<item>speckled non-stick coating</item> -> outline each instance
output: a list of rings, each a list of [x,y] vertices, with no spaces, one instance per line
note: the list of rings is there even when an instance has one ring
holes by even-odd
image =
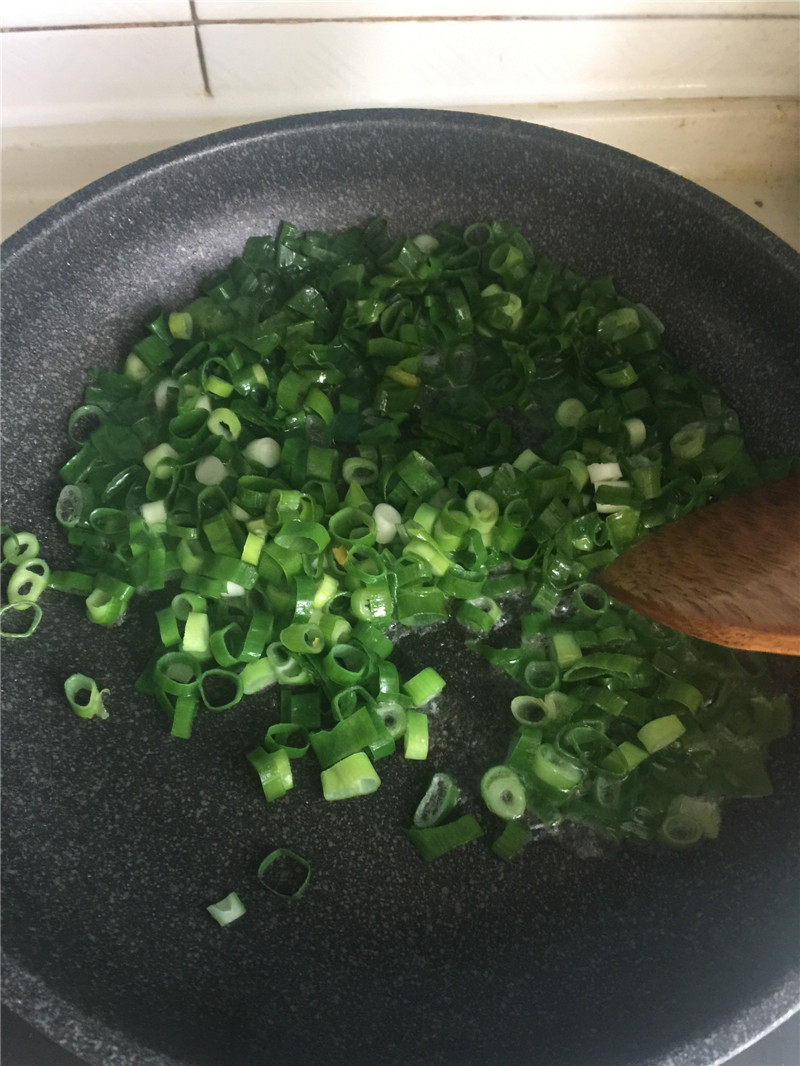
[[[156,635],[146,610],[136,607],[123,627],[107,631],[88,625],[78,600],[52,594],[35,639],[3,647],[4,897],[5,998],[13,1007],[93,1063],[219,1066],[338,1064],[485,1066],[694,1066],[719,1061],[790,1011],[798,998],[797,888],[798,852],[797,736],[775,746],[773,798],[729,805],[719,840],[684,854],[630,850],[587,858],[551,842],[532,846],[510,866],[497,862],[484,839],[428,866],[401,835],[432,767],[451,770],[473,790],[482,767],[503,756],[507,730],[507,689],[449,627],[411,640],[399,650],[401,666],[430,661],[449,681],[434,728],[430,765],[389,758],[378,766],[384,785],[371,799],[325,805],[309,762],[289,798],[267,807],[242,752],[262,734],[271,700],[252,699],[242,711],[204,718],[190,744],[170,739],[160,712],[133,691],[133,680]],[[52,516],[59,465],[69,453],[64,428],[91,365],[116,366],[156,305],[174,306],[191,294],[205,273],[228,262],[252,232],[271,233],[280,219],[329,231],[380,212],[397,228],[497,217],[516,222],[536,246],[587,274],[612,273],[624,293],[651,306],[666,323],[668,342],[683,364],[701,369],[739,409],[749,443],[760,453],[800,452],[800,362],[797,351],[799,259],[787,246],[723,202],[661,169],[590,141],[530,125],[455,114],[401,111],[336,113],[244,127],[162,153],[98,182],[44,215],[7,242],[3,284],[3,491],[6,523],[39,531],[44,557],[63,565],[70,558]],[[276,844],[296,849],[313,863],[313,884],[301,903],[279,906],[253,880],[259,860]],[[60,685],[76,669],[112,688],[109,720],[80,722],[66,710]],[[203,907],[234,889],[248,906],[245,918],[223,931],[211,922]],[[780,665],[796,693],[797,673]]]

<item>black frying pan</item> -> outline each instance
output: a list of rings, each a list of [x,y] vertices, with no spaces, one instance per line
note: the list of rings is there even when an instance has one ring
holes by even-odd
[[[4,883],[5,997],[13,1007],[62,1043],[96,1063],[270,1064],[542,1064],[546,1066],[686,1066],[718,1062],[791,1011],[797,1002],[798,739],[790,737],[773,752],[774,797],[729,805],[719,840],[687,854],[625,849],[613,855],[542,841],[506,867],[480,842],[429,866],[418,859],[402,836],[431,767],[388,759],[381,789],[371,800],[325,805],[310,769],[288,800],[266,808],[242,752],[263,733],[264,702],[237,714],[210,716],[186,745],[169,738],[159,711],[132,689],[153,634],[145,611],[109,633],[88,625],[77,600],[51,595],[35,638],[4,648]],[[91,364],[116,366],[156,305],[186,300],[204,274],[228,261],[252,232],[272,232],[280,219],[329,230],[380,212],[397,228],[497,217],[518,223],[534,244],[584,273],[612,272],[624,293],[655,308],[677,355],[723,387],[757,453],[800,452],[800,362],[797,351],[799,259],[784,243],[715,197],[657,167],[588,140],[520,123],[443,112],[336,112],[245,127],[175,148],[118,172],[63,202],[7,241],[3,287],[3,453],[5,521],[40,532],[44,557],[67,562],[53,514],[58,466],[67,454],[64,426]],[[464,650],[457,631],[444,628],[422,649],[410,639],[400,650],[401,668],[423,653],[449,680],[430,762],[475,788],[481,768],[504,755],[507,692],[485,664]],[[301,903],[279,906],[253,880],[258,861],[275,845],[289,845],[314,863],[313,886]],[[65,707],[60,684],[74,670],[90,672],[114,690],[109,721],[78,722]],[[224,931],[212,924],[203,907],[236,888],[249,909],[245,918]],[[788,685],[799,687],[787,664],[779,664]]]

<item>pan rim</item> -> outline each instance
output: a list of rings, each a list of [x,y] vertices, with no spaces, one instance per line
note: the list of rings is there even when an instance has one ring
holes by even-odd
[[[714,193],[663,167],[621,149],[581,136],[536,123],[454,110],[414,108],[369,108],[320,111],[247,123],[187,140],[125,165],[77,190],[40,214],[5,239],[0,248],[6,267],[11,267],[15,258],[74,214],[141,177],[178,164],[190,157],[197,158],[234,145],[257,141],[265,137],[367,124],[396,126],[407,125],[442,126],[450,129],[485,130],[521,138],[535,137],[545,142],[557,143],[562,149],[609,162],[622,161],[643,179],[667,187],[672,194],[686,199],[746,239],[757,242],[776,260],[776,264],[800,279],[800,253],[758,221]]]
[[[452,132],[485,132],[516,139],[531,139],[557,147],[561,152],[609,164],[622,163],[632,178],[649,183],[708,215],[718,227],[752,243],[767,255],[788,284],[800,285],[800,255],[787,243],[733,205],[688,180],[632,154],[586,138],[532,123],[458,111],[423,109],[385,108],[324,111],[244,124],[186,141],[124,166],[76,191],[23,226],[3,242],[0,251],[6,271],[34,245],[52,238],[58,228],[133,183],[193,159],[264,140],[355,127],[438,128]],[[145,1047],[75,1007],[4,951],[3,1002],[50,1038],[77,1055],[110,1065],[136,1062],[144,1066],[182,1066],[181,1061]],[[712,1066],[747,1047],[800,1010],[800,962],[795,971],[786,972],[781,986],[751,1003],[743,1013],[718,1025],[713,1031],[673,1049],[667,1056],[645,1060],[640,1066],[696,1066],[699,1054],[712,1055]]]

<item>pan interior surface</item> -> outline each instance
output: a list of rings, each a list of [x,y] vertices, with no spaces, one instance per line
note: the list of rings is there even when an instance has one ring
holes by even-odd
[[[6,996],[11,1005],[94,1062],[223,1064],[462,1063],[617,1066],[715,1063],[773,1024],[797,1002],[798,732],[772,747],[773,797],[728,803],[719,840],[687,852],[597,848],[578,835],[573,842],[540,841],[506,866],[483,844],[466,846],[431,866],[419,860],[402,835],[433,769],[447,769],[474,794],[483,769],[505,756],[507,691],[489,665],[465,649],[457,626],[405,638],[396,657],[402,675],[424,659],[449,681],[428,763],[386,760],[382,788],[370,799],[325,805],[308,766],[288,799],[266,807],[242,753],[261,739],[266,703],[255,699],[234,715],[207,716],[185,745],[170,738],[159,711],[132,686],[154,638],[148,611],[135,607],[122,627],[100,632],[86,621],[80,600],[53,595],[35,637],[3,650],[3,881]],[[580,138],[519,123],[434,112],[354,112],[267,123],[213,136],[134,165],[76,195],[6,242],[3,292],[3,474],[5,523],[36,531],[50,565],[70,564],[53,512],[60,466],[67,456],[66,417],[79,401],[89,366],[117,367],[154,309],[186,301],[204,277],[236,256],[249,235],[273,232],[280,220],[331,232],[379,213],[394,231],[497,217],[517,224],[535,247],[584,274],[612,274],[621,293],[652,308],[665,323],[668,348],[723,389],[755,454],[800,454],[797,255],[723,202],[658,168]],[[313,883],[301,902],[282,906],[260,890],[254,874],[262,857],[282,845],[312,861]],[[78,670],[112,688],[108,721],[79,722],[65,710],[62,680]],[[239,892],[248,914],[228,929],[216,928],[203,909],[232,890]],[[797,701],[798,669],[778,659],[775,670]]]

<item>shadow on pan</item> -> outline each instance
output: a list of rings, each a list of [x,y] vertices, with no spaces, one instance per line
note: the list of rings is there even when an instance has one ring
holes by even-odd
[[[265,810],[240,755],[263,711],[208,722],[191,745],[174,745],[150,704],[132,690],[148,621],[134,611],[124,627],[97,635],[67,596],[50,603],[35,639],[4,653],[4,998],[14,1009],[92,1063],[208,1066],[325,1063],[593,1066],[693,1066],[720,1061],[790,1012],[798,1001],[798,944],[795,930],[798,860],[798,736],[773,747],[774,797],[729,806],[719,840],[687,854],[624,850],[588,858],[550,842],[529,848],[515,864],[500,865],[486,849],[464,849],[431,866],[420,864],[402,836],[429,768],[389,766],[371,803],[320,806],[311,788]],[[52,209],[6,242],[3,295],[3,484],[6,521],[40,532],[44,557],[66,563],[53,511],[67,415],[81,394],[87,366],[117,366],[154,307],[186,300],[203,276],[230,260],[253,232],[272,232],[281,219],[328,231],[382,213],[395,229],[490,217],[516,222],[535,245],[583,273],[613,273],[621,291],[658,312],[674,354],[723,388],[757,454],[800,453],[799,259],[786,245],[722,201],[657,167],[579,137],[503,120],[435,111],[335,112],[243,127],[180,146],[111,175]],[[494,711],[505,702],[494,675],[446,625],[425,643],[425,659],[448,677],[448,706],[459,714],[460,746],[446,754],[467,787],[477,785],[479,769],[502,757],[506,734]],[[263,900],[253,874],[265,851],[280,844],[300,850],[314,864],[314,885],[300,905],[279,907]],[[74,670],[89,671],[113,688],[113,716],[99,728],[82,728],[64,714],[61,683]],[[248,907],[247,920],[220,931],[203,908],[235,887]],[[779,663],[786,685],[798,694],[797,670]]]

